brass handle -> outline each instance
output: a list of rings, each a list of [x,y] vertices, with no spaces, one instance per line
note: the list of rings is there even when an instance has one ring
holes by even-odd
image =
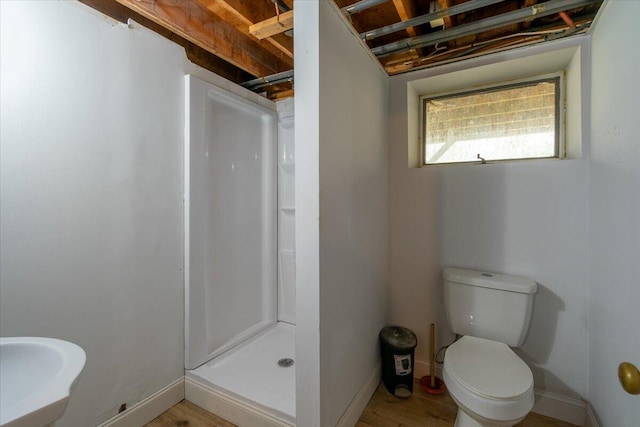
[[[622,362],[619,366],[618,371],[618,375],[621,385],[626,392],[636,395],[640,394],[640,372],[636,366],[631,363],[627,362]]]

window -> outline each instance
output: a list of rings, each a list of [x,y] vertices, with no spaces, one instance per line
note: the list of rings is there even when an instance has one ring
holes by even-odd
[[[447,163],[476,162],[519,159],[546,158],[562,157],[561,124],[563,120],[561,116],[561,75],[556,75],[548,78],[443,95],[422,97],[423,161],[425,165]]]

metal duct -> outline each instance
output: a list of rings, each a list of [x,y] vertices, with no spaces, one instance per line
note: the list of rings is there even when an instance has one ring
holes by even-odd
[[[344,7],[340,10],[346,15],[351,15],[381,4],[386,2],[389,0],[363,0],[348,6]]]
[[[554,14],[567,10],[599,3],[602,0],[551,0],[546,2],[534,5],[530,7],[506,13],[441,31],[420,36],[406,39],[371,49],[372,53],[379,57],[384,57],[389,55],[436,44],[444,42],[513,24]]]
[[[502,0],[478,0],[467,2],[431,13],[423,15],[376,29],[364,32],[360,34],[361,38],[367,40],[371,40],[381,36],[403,30],[409,27],[415,27],[429,22],[438,19],[466,12],[501,2]]]
[[[241,86],[242,86],[250,90],[255,90],[259,89],[276,84],[281,83],[293,81],[294,73],[293,69],[288,71],[282,72],[259,78],[242,83]]]

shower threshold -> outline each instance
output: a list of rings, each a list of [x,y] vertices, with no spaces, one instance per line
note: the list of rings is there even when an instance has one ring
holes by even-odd
[[[279,322],[264,332],[246,341],[233,349],[195,369],[186,371],[186,399],[238,425],[263,426],[295,426],[295,364],[288,362],[282,367],[278,362],[284,359],[295,360],[295,326],[285,323]]]

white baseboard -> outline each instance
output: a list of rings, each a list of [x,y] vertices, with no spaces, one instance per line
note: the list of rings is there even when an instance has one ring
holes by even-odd
[[[295,427],[295,422],[267,412],[261,408],[222,392],[211,388],[198,382],[191,378],[185,377],[185,399],[222,418],[241,427]]]
[[[336,427],[351,427],[355,426],[372,396],[375,392],[381,380],[381,361],[379,361],[364,382],[336,425]]]
[[[563,421],[579,426],[585,426],[586,405],[583,400],[569,398],[540,390],[534,389],[535,397],[535,403],[532,412],[533,412]]]
[[[185,399],[241,427],[295,427],[295,420],[289,420],[267,412],[261,408],[218,390],[213,389],[191,378],[185,377]],[[379,361],[364,382],[338,422],[336,427],[351,427],[355,425],[378,386],[381,380],[381,361]]]
[[[170,384],[130,407],[130,408],[99,425],[98,427],[140,427],[151,421],[184,399],[185,393],[185,386],[184,377],[181,377]]]
[[[594,409],[590,403],[586,401],[586,417],[584,426],[587,427],[601,427],[601,425],[599,419],[596,414]]]
[[[245,402],[207,387],[189,378],[180,378],[119,414],[96,427],[139,427],[151,421],[179,402],[185,399],[242,427],[293,427],[296,423],[268,413],[260,408],[249,405]],[[532,412],[584,427],[601,427],[597,415],[590,404],[581,400],[573,399],[539,390],[535,390],[536,400]],[[337,427],[350,427],[356,423],[381,380],[381,362],[379,362],[370,374],[338,422]],[[415,360],[414,377],[419,378],[429,374],[429,363]],[[437,366],[435,374],[441,378],[441,367]]]

